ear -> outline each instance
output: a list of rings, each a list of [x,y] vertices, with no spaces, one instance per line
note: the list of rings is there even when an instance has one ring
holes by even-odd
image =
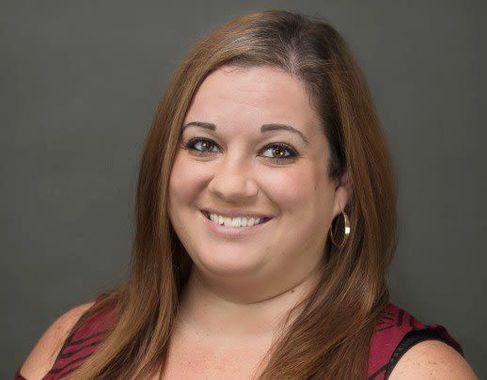
[[[343,211],[345,208],[351,198],[353,191],[353,185],[348,171],[346,171],[340,178],[336,180],[336,184],[334,201],[333,214],[333,218]]]

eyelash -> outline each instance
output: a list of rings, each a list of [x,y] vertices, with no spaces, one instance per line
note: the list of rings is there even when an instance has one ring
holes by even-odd
[[[270,148],[275,147],[286,150],[291,153],[285,157],[266,157],[276,162],[280,162],[287,161],[297,158],[299,155],[296,150],[292,148],[286,144],[280,143],[275,143],[267,145],[263,148],[264,151]],[[204,155],[212,152],[204,152],[194,149],[194,145],[198,142],[206,142],[214,146],[219,146],[215,142],[210,139],[197,137],[195,138],[191,138],[188,142],[184,144],[184,148],[193,151],[198,153],[196,154]]]

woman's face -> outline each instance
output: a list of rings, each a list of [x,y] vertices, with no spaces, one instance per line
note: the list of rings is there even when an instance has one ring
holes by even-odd
[[[329,147],[317,114],[313,109],[303,83],[280,69],[268,66],[241,68],[226,66],[210,74],[200,86],[184,121],[181,141],[170,178],[169,201],[169,217],[178,236],[194,263],[193,267],[204,278],[217,285],[262,292],[262,296],[297,285],[308,277],[318,268],[331,222],[346,204],[348,197],[344,187],[328,177]],[[202,210],[218,210],[217,214],[261,215],[272,218],[265,223],[252,227],[220,226],[207,218]]]

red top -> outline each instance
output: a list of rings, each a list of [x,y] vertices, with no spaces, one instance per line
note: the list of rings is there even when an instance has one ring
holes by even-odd
[[[450,336],[445,327],[437,324],[429,325],[424,325],[406,311],[390,303],[383,313],[372,337],[368,365],[368,380],[380,380],[387,379],[398,360],[407,350],[415,344],[425,340],[432,339],[441,340],[451,346],[464,356],[462,347],[455,339]],[[75,370],[92,354],[103,339],[107,329],[114,320],[112,313],[108,312],[88,319],[67,338],[52,368],[42,380],[48,380],[69,379],[68,375]],[[26,380],[18,370],[14,380]],[[96,301],[97,303],[103,296],[99,296]]]

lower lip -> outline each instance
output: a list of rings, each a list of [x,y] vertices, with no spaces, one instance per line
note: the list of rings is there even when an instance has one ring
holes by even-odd
[[[202,211],[201,214],[206,224],[212,232],[218,236],[226,238],[236,238],[248,236],[263,229],[272,219],[269,220],[264,223],[259,224],[251,226],[241,227],[229,227],[222,225],[216,223],[207,218],[205,214]]]

